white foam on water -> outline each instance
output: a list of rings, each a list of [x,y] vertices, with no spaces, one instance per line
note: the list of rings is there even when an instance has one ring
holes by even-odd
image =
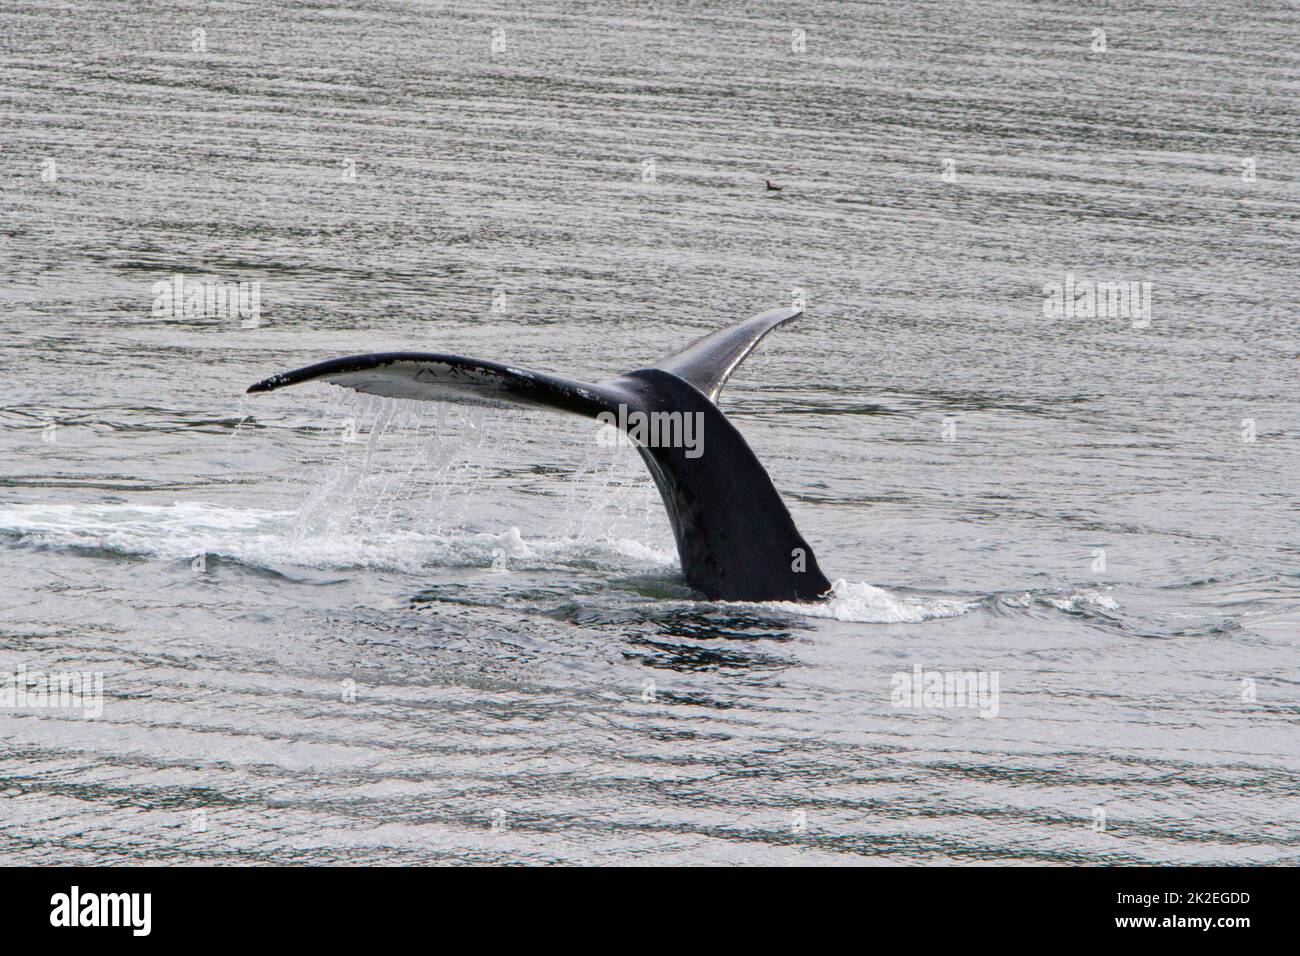
[[[16,505],[0,508],[0,531],[18,535],[23,543],[56,548],[96,548],[129,555],[171,560],[189,559],[201,554],[228,557],[253,566],[343,570],[361,568],[413,573],[432,567],[493,567],[504,570],[583,562],[621,571],[637,568],[667,569],[677,564],[676,552],[607,533],[526,538],[516,526],[500,532],[479,532],[461,529],[415,530],[396,528],[383,520],[304,521],[304,512],[231,508],[200,502],[176,502],[169,505],[101,504]],[[781,610],[807,617],[862,623],[914,623],[957,616],[977,606],[972,602],[898,594],[869,584],[835,580],[829,599],[818,603],[764,602],[754,606]]]
[[[996,602],[1005,608],[1026,609],[1036,607],[1043,607],[1071,613],[1081,612],[1090,609],[1113,611],[1120,609],[1120,605],[1109,594],[1110,587],[1086,588],[1077,591],[1032,592],[1026,591],[993,595]]]
[[[98,548],[136,555],[177,558],[193,555],[214,541],[248,540],[267,533],[267,529],[287,523],[294,513],[243,509],[230,509],[202,503],[179,502],[163,506],[111,504],[97,505],[54,504],[48,505],[20,505],[0,507],[0,531],[19,534],[25,543],[55,547]]]
[[[98,548],[123,554],[164,559],[191,558],[201,554],[229,557],[251,565],[271,567],[282,565],[327,569],[371,568],[415,573],[430,566],[490,566],[511,567],[582,561],[622,568],[633,566],[671,566],[676,555],[618,536],[525,538],[517,527],[499,533],[459,530],[419,531],[396,529],[381,522],[345,522],[325,528],[305,528],[300,512],[229,508],[198,502],[177,502],[170,505],[27,505],[0,507],[0,531],[18,535],[23,543],[60,548]]]
[[[1106,593],[1106,589],[1094,588],[1085,590],[1060,597],[1050,597],[1046,598],[1048,604],[1059,610],[1070,612],[1078,611],[1081,607],[1108,610],[1118,610],[1120,605]]]
[[[818,603],[768,602],[761,606],[778,608],[807,617],[828,618],[846,622],[869,623],[918,623],[929,620],[955,617],[977,607],[977,602],[917,597],[899,594],[862,582],[853,583],[840,579],[833,581],[831,595],[826,601]]]

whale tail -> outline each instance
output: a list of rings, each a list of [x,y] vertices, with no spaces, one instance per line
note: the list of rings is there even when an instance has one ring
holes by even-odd
[[[590,417],[623,428],[633,439],[655,482],[667,510],[687,583],[710,599],[740,601],[815,600],[831,588],[771,480],[741,434],[714,403],[729,376],[770,331],[802,314],[800,309],[774,309],[701,338],[650,366],[595,383],[578,382],[491,361],[441,353],[405,352],[374,353],[334,359],[269,377],[247,389],[253,394],[317,380],[384,397],[554,409]]]

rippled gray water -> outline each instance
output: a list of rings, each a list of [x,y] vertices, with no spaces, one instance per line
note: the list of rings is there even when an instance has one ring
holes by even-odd
[[[0,5],[0,369],[0,670],[102,672],[103,712],[0,710],[0,857],[6,862],[1108,863],[1112,862],[1300,862],[1298,372],[1300,12],[1285,4],[945,3],[502,6],[378,2]],[[575,418],[380,401],[320,386],[244,399],[246,385],[275,371],[350,352],[408,348],[458,352],[589,379],[640,366],[692,338],[801,294],[808,311],[740,368],[721,402],[766,464],[838,592],[818,608],[697,603],[680,583],[666,518],[634,453],[597,446],[592,424]],[[1151,323],[1045,314],[1045,285],[1077,279],[1152,283]],[[153,284],[180,273],[191,281],[261,282],[262,318],[155,316]],[[998,711],[895,707],[892,677],[915,668],[998,675]]]

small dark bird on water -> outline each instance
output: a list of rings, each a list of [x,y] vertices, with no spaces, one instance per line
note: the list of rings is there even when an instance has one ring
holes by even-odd
[[[765,180],[766,184],[766,191],[781,191],[782,187],[775,185],[769,180]]]

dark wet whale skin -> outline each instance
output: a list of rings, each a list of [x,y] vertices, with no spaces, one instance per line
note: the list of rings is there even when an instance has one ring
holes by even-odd
[[[616,381],[639,400],[638,406],[648,411],[668,410],[703,416],[703,454],[691,459],[681,447],[638,447],[667,508],[687,584],[712,599],[757,601],[780,600],[805,601],[817,599],[831,587],[767,473],[739,431],[713,403],[691,385],[671,373],[653,367],[631,373]]]

